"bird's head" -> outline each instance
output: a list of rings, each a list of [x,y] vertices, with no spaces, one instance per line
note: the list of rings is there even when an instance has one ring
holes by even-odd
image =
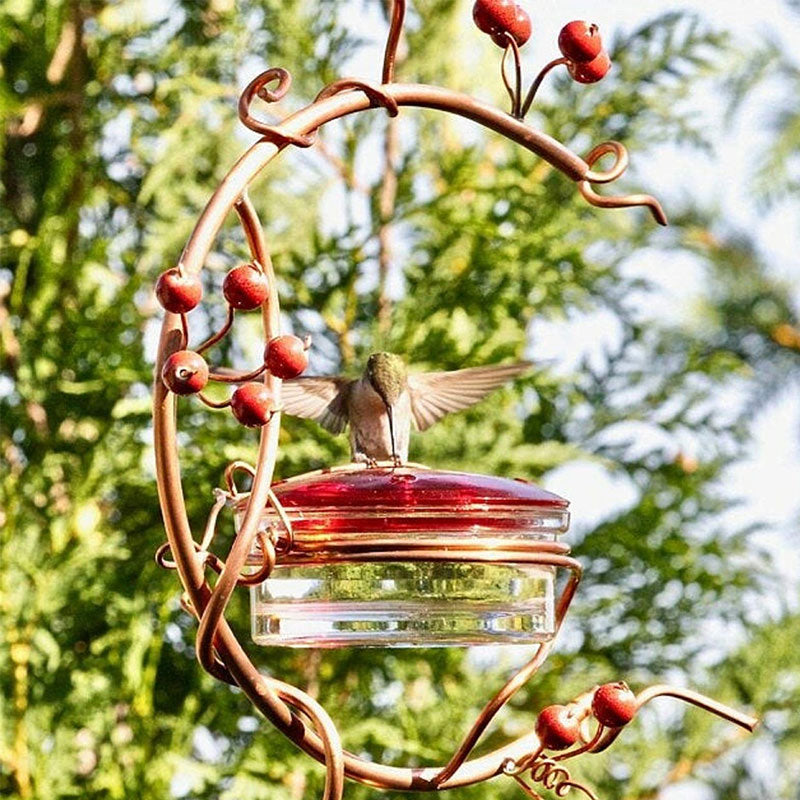
[[[406,386],[407,380],[407,370],[402,358],[394,354],[381,352],[370,355],[365,370],[365,376],[373,388],[381,397],[388,406],[392,406],[401,395]]]

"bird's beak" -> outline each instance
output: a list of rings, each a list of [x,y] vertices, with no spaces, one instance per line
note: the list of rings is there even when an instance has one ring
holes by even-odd
[[[389,403],[385,402],[389,422],[391,443],[392,445],[392,457],[396,459],[397,455],[395,442],[395,438],[393,420],[393,408]]]

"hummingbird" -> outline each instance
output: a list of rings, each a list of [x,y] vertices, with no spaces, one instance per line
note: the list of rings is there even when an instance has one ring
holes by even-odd
[[[527,370],[530,362],[468,368],[452,371],[409,373],[403,359],[396,354],[381,352],[369,355],[363,374],[359,378],[351,379],[340,376],[302,377],[282,381],[281,409],[292,416],[315,420],[334,435],[341,433],[350,425],[351,461],[372,464],[391,460],[398,464],[407,462],[411,426],[422,432],[449,413],[465,409],[477,403],[493,390]]]

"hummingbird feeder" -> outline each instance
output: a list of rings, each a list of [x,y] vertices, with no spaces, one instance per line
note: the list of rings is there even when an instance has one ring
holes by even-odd
[[[478,27],[503,49],[501,73],[510,98],[510,112],[445,88],[395,81],[395,57],[405,15],[405,0],[393,0],[380,84],[347,77],[324,87],[311,104],[274,125],[260,120],[251,113],[254,101],[277,102],[290,90],[291,76],[282,68],[267,69],[247,86],[238,102],[241,122],[261,136],[230,170],[207,204],[177,264],[160,277],[155,291],[166,312],[160,337],[154,393],[154,421],[157,480],[167,539],[155,554],[158,565],[177,570],[184,592],[181,605],[198,620],[196,652],[201,665],[215,678],[238,687],[280,732],[326,766],[325,800],[341,799],[345,778],[385,790],[440,791],[507,776],[531,798],[564,797],[572,790],[594,799],[593,790],[572,780],[566,761],[607,749],[646,702],[660,694],[679,698],[751,731],[758,721],[692,691],[659,685],[634,693],[622,682],[596,686],[571,701],[542,709],[533,730],[487,754],[473,758],[472,752],[498,712],[544,663],[579,584],[582,569],[560,538],[568,529],[567,501],[525,481],[436,470],[407,463],[355,463],[272,483],[280,432],[281,380],[297,377],[306,368],[308,343],[280,333],[278,292],[265,234],[247,192],[249,184],[288,147],[313,147],[319,130],[330,121],[378,108],[395,117],[403,107],[420,107],[468,118],[539,156],[572,180],[588,203],[602,208],[647,207],[660,225],[667,222],[659,202],[649,195],[603,196],[593,187],[614,182],[627,168],[628,154],[620,142],[603,142],[583,158],[523,121],[545,75],[563,64],[578,83],[600,81],[611,66],[595,25],[569,22],[558,39],[562,55],[545,66],[523,96],[520,48],[530,36],[530,18],[510,0],[476,0],[473,16]],[[362,646],[444,646],[520,642],[535,646],[532,658],[489,700],[446,764],[421,769],[380,765],[343,750],[338,732],[328,713],[308,694],[258,670],[224,615],[236,587],[251,588],[252,637],[257,645],[313,647]],[[229,464],[202,534],[195,536],[187,518],[178,450],[177,413],[180,395],[191,395],[213,408],[229,408],[240,423],[261,429],[257,465]],[[251,262],[229,272],[223,285],[228,317],[219,331],[190,350],[189,313],[202,301],[201,269],[230,212],[237,214],[251,253]],[[263,362],[247,373],[209,369],[203,355],[231,330],[236,312],[261,309],[266,347]],[[227,505],[233,508],[237,531],[225,558],[212,551],[218,516]],[[228,401],[214,401],[202,392],[209,380],[238,386]],[[250,474],[249,491],[238,491],[236,474]],[[603,171],[594,166],[608,154],[614,163]]]
[[[257,644],[326,647],[349,645],[372,646],[437,646],[550,641],[578,583],[579,563],[567,557],[568,548],[556,539],[567,529],[568,514],[564,500],[527,482],[435,470],[410,465],[399,467],[360,467],[314,473],[273,484],[272,491],[283,512],[279,514],[270,505],[263,515],[258,531],[287,555],[273,569],[269,577],[251,588],[253,637]],[[556,601],[554,576],[559,566],[571,575]],[[249,497],[233,501],[236,514],[243,520]],[[258,565],[262,556],[257,546],[253,561]]]

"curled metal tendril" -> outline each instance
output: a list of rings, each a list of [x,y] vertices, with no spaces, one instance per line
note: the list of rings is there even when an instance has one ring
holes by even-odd
[[[622,176],[629,166],[629,155],[624,145],[616,141],[607,141],[596,146],[586,157],[587,164],[591,167],[602,157],[612,153],[616,159],[610,168],[602,171],[591,169],[586,174],[585,179],[592,183],[609,183],[615,181]]]
[[[304,148],[312,146],[316,138],[312,135],[295,135],[284,130],[278,125],[270,125],[254,117],[250,112],[250,107],[253,101],[257,97],[268,103],[278,102],[284,98],[290,89],[292,81],[291,74],[285,69],[277,67],[268,69],[260,74],[250,82],[240,97],[238,105],[238,112],[241,122],[250,129],[266,137],[280,145],[292,144]],[[277,85],[273,90],[268,87],[277,81]]]
[[[572,788],[584,794],[590,800],[597,800],[596,795],[586,786],[573,780],[569,772],[564,766],[549,758],[537,758],[533,763],[517,764],[513,762],[508,762],[503,765],[503,773],[513,778],[528,796],[537,800],[541,800],[540,795],[531,784],[537,784],[550,791],[557,797],[562,798],[567,796]],[[529,773],[527,780],[522,776],[525,772]]]
[[[262,531],[257,531],[256,537],[262,557],[262,563],[258,570],[254,572],[240,577],[238,581],[238,585],[249,586],[257,585],[268,578],[275,566],[277,558],[274,545],[266,533]]]
[[[343,92],[354,90],[362,91],[368,98],[373,106],[385,108],[390,117],[398,116],[399,110],[396,100],[379,86],[354,78],[345,78],[334,82],[323,88],[316,97],[315,102],[331,97]]]
[[[216,488],[214,491],[215,501],[208,516],[202,540],[194,543],[195,551],[201,564],[210,568],[217,574],[221,573],[225,565],[224,561],[209,550],[215,536],[218,517],[223,507],[232,496],[231,492]],[[256,535],[263,561],[256,572],[240,575],[237,584],[244,586],[255,585],[265,580],[271,573],[277,560],[275,546],[265,532],[259,531]],[[163,569],[176,570],[179,566],[170,556],[170,542],[163,542],[155,552],[155,563]],[[286,516],[285,512],[271,492],[271,499],[282,518]],[[184,606],[185,610],[195,616],[194,609]],[[291,525],[287,530],[291,531]]]
[[[238,112],[241,122],[248,128],[281,146],[292,144],[302,148],[308,148],[315,143],[318,131],[303,135],[293,134],[278,125],[268,124],[251,115],[250,108],[254,99],[258,98],[268,103],[278,102],[288,93],[292,81],[290,73],[282,68],[270,68],[257,76],[245,89],[239,99]],[[391,117],[400,113],[395,99],[376,85],[353,78],[346,78],[334,82],[325,87],[315,98],[315,102],[329,98],[346,91],[362,91],[369,99],[373,106],[385,108]],[[267,88],[276,81],[278,85],[273,89]]]
[[[249,476],[251,480],[255,477],[255,468],[246,462],[242,461],[234,461],[227,465],[224,474],[224,479],[229,493],[234,499],[242,495],[237,486],[235,480],[236,472],[244,472]]]
[[[590,168],[604,155],[611,154],[615,155],[615,162],[608,170],[598,171],[591,169],[586,174],[584,179],[578,182],[579,189],[583,197],[592,205],[603,208],[648,207],[658,224],[667,226],[667,217],[661,205],[656,198],[648,194],[636,194],[621,196],[606,196],[598,194],[593,188],[592,183],[609,183],[618,179],[626,170],[629,162],[627,150],[620,142],[610,141],[596,146],[586,157],[586,161]]]

